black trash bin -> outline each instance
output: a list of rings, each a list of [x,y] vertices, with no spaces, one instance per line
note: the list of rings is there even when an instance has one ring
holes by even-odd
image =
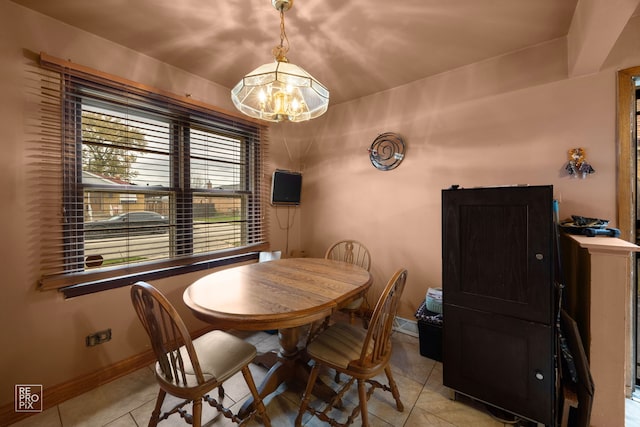
[[[418,325],[420,353],[423,356],[438,361],[442,362],[442,336],[443,318],[442,314],[427,310],[425,301],[422,303],[415,315]]]

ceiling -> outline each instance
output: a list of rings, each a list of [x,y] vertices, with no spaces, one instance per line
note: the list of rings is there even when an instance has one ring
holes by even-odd
[[[329,88],[332,104],[348,101],[459,67],[567,35],[578,0],[406,0],[394,2],[387,0],[296,0],[293,8],[285,14],[286,30],[290,44],[289,61],[302,67]],[[273,60],[270,50],[280,42],[279,16],[269,0],[100,0],[11,0],[19,4],[227,87],[232,88],[242,76],[263,63]]]

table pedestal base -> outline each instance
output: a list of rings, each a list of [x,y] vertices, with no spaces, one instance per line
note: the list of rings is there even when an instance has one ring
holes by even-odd
[[[298,345],[300,334],[300,328],[279,329],[279,340],[281,349],[278,353],[272,352],[257,356],[253,363],[269,368],[269,370],[265,378],[258,387],[258,393],[263,399],[275,391],[282,384],[291,385],[296,382],[301,384],[303,391],[308,379],[310,370],[304,349],[299,349]],[[328,402],[335,394],[333,389],[318,379],[314,388],[314,395]],[[250,396],[238,413],[241,418],[253,410],[253,400]]]

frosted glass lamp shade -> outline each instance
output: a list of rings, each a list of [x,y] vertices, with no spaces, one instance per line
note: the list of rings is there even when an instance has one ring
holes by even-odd
[[[329,97],[329,91],[321,83],[299,66],[283,61],[275,61],[260,66],[245,76],[231,91],[232,101],[238,110],[251,117],[274,122],[279,122],[285,120],[295,122],[303,121],[315,118],[325,113],[328,107]]]

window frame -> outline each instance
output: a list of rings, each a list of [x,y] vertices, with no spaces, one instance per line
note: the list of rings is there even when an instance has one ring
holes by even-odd
[[[128,285],[138,280],[150,280],[257,259],[259,251],[268,249],[268,224],[266,204],[267,194],[263,171],[268,142],[268,127],[265,123],[237,116],[200,102],[156,89],[43,54],[40,55],[40,64],[42,68],[61,73],[61,107],[66,110],[66,95],[69,84],[85,79],[96,84],[121,88],[138,96],[177,106],[180,111],[186,112],[184,116],[176,115],[176,122],[181,122],[180,126],[171,126],[171,133],[175,132],[169,157],[171,168],[179,167],[178,173],[172,171],[169,185],[173,200],[175,216],[174,229],[169,258],[137,264],[129,264],[86,271],[85,266],[84,249],[83,215],[77,214],[84,211],[84,188],[89,188],[82,184],[82,164],[81,109],[71,108],[75,117],[71,117],[71,126],[76,134],[74,146],[67,146],[65,139],[65,125],[61,124],[62,145],[62,182],[61,219],[62,239],[65,249],[78,248],[65,253],[75,258],[70,268],[64,266],[64,271],[52,272],[45,266],[40,281],[40,289],[60,289],[66,297],[82,295]],[[191,158],[189,154],[189,129],[212,131],[213,127],[205,127],[199,119],[206,116],[214,120],[221,120],[231,131],[236,124],[244,129],[253,129],[254,141],[242,142],[241,154],[246,165],[245,176],[240,179],[246,186],[235,193],[207,188],[192,188],[189,173]],[[203,253],[193,253],[193,247],[187,243],[193,239],[194,216],[193,209],[194,195],[215,196],[240,194],[247,200],[241,204],[246,212],[242,217],[255,241],[249,240],[245,245]],[[142,190],[137,188],[123,190],[139,193],[167,192],[166,188],[151,188]],[[188,244],[178,249],[177,238]],[[241,131],[231,132],[226,135],[242,135]],[[195,114],[196,119],[188,116],[189,112]],[[67,266],[68,260],[63,260],[62,264]]]

